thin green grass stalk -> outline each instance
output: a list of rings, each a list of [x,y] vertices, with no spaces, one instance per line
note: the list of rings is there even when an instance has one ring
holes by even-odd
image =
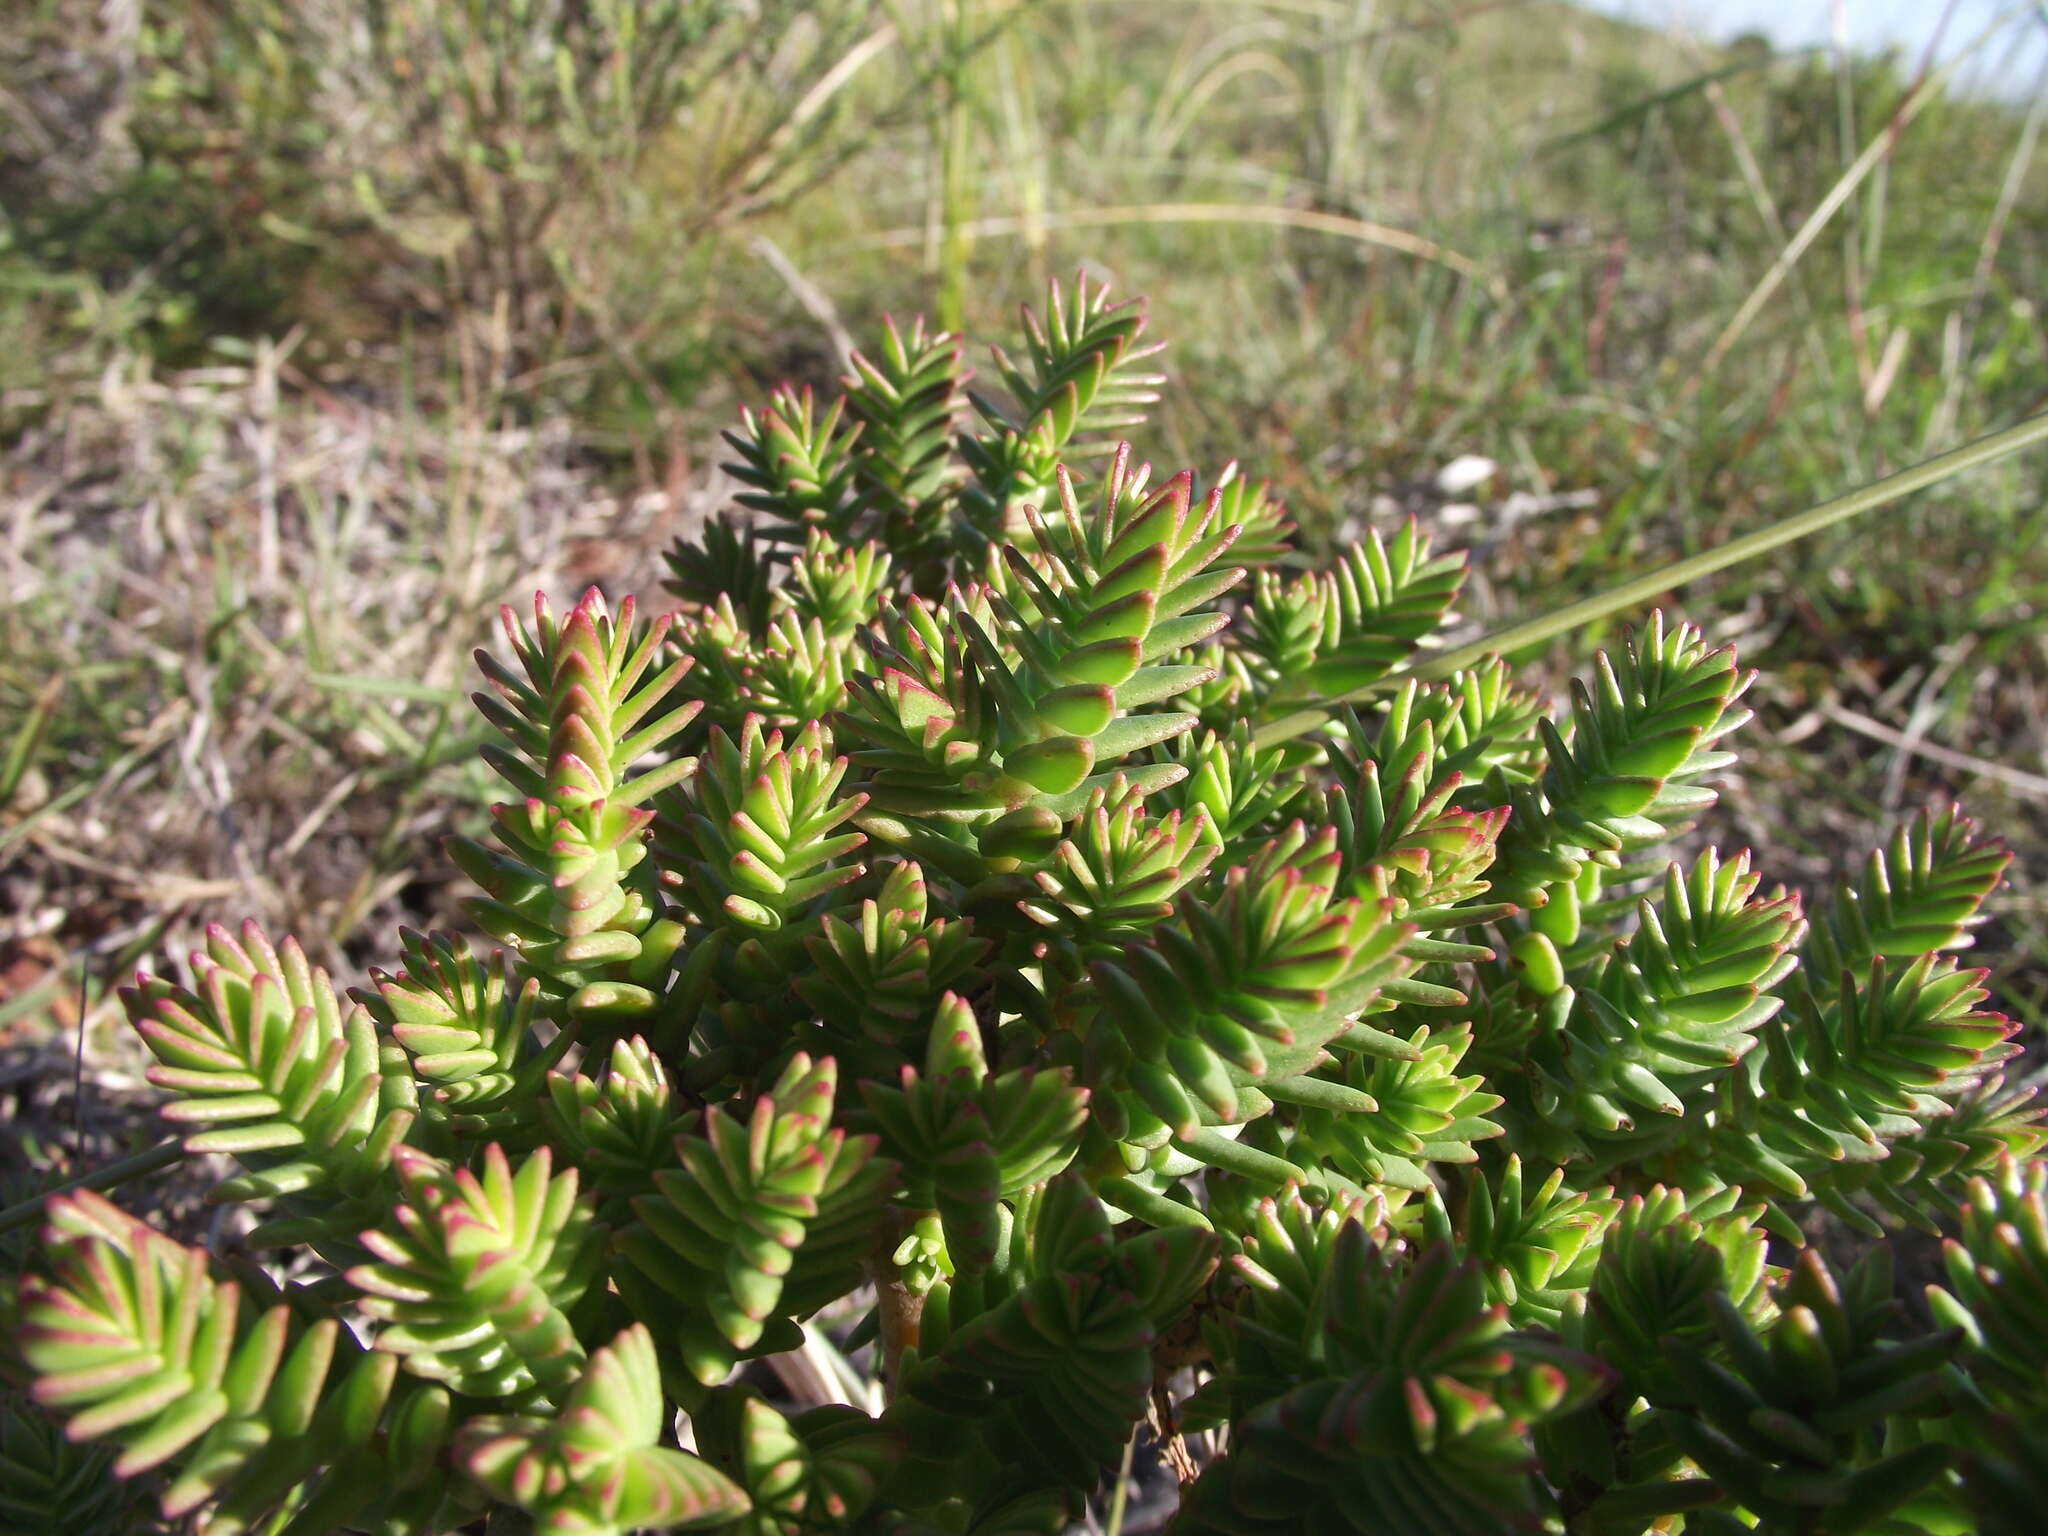
[[[1121,1463],[1115,1482],[1113,1495],[1105,1526],[1105,1536],[1121,1536],[1126,1513],[1136,1439],[1135,1431],[1125,1445]]]
[[[1358,0],[1347,22],[1351,37],[1325,39],[1334,86],[1321,106],[1326,141],[1324,174],[1329,191],[1349,206],[1357,194],[1363,178],[1361,150],[1366,126],[1366,83],[1368,44],[1364,30],[1372,9],[1367,0]]]
[[[937,259],[939,326],[956,333],[963,327],[971,240],[968,228],[973,197],[974,122],[967,97],[972,56],[968,50],[965,0],[941,0],[942,8],[936,27],[941,35],[943,89],[935,129],[938,150],[939,240]]]
[[[1626,103],[1586,127],[1575,129],[1538,143],[1532,157],[1539,160],[1586,143],[1604,140],[1616,130],[1642,122],[1655,112],[1735,77],[1799,60],[1816,50],[1805,48],[1740,60],[1695,74],[1673,85]]]
[[[50,679],[38,693],[26,716],[15,729],[0,767],[0,808],[10,804],[23,780],[34,763],[48,734],[64,691],[65,679],[60,675]]]
[[[160,743],[154,743],[146,747],[131,749],[111,763],[96,779],[76,781],[11,826],[0,832],[0,855],[27,840],[31,832],[44,821],[52,819],[106,785],[118,779],[155,750]]]
[[[1771,552],[1824,529],[2048,439],[2048,412],[1922,463],[1713,549],[1662,567],[1528,621],[1437,654],[1422,665],[1392,673],[1370,685],[1332,698],[1324,705],[1295,711],[1259,727],[1254,737],[1263,747],[1296,737],[1329,720],[1337,707],[1392,688],[1410,677],[1443,678],[1492,654],[1506,655],[1607,618],[1702,577]]]
[[[1040,122],[1036,80],[1025,45],[1015,29],[1006,29],[991,57],[1006,172],[1028,224],[1025,238],[1032,264],[1031,278],[1041,288],[1052,279],[1042,218],[1049,205],[1056,174]]]
[[[46,1201],[52,1196],[82,1189],[103,1191],[164,1170],[180,1162],[185,1155],[182,1137],[172,1137],[150,1148],[109,1164],[0,1211],[0,1233],[5,1233],[34,1222],[43,1215]]]
[[[55,1002],[60,996],[66,980],[61,972],[52,970],[40,981],[0,1003],[0,1029],[14,1024],[16,1020],[32,1018],[46,1005]]]

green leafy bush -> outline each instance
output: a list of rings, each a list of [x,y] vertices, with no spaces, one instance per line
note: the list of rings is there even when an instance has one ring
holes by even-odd
[[[2039,1506],[2039,1446],[2048,1432],[2048,1218],[2036,1107],[2001,1078],[2015,1031],[1956,958],[2007,857],[1958,814],[1915,823],[1812,912],[1739,856],[1674,848],[1713,807],[1749,679],[1730,651],[1660,617],[1590,668],[1557,718],[1498,660],[1436,677],[1428,659],[1464,572],[1410,525],[1311,568],[1267,490],[1238,473],[1156,480],[1117,443],[1156,395],[1143,312],[1079,281],[973,391],[955,337],[896,329],[829,407],[784,389],[732,434],[746,517],[714,523],[671,558],[680,610],[655,620],[598,596],[506,621],[509,653],[480,656],[504,801],[491,840],[455,844],[492,957],[449,935],[408,936],[398,969],[344,994],[289,941],[215,929],[185,983],[142,977],[126,997],[187,1150],[237,1162],[213,1199],[262,1206],[240,1256],[183,1248],[86,1191],[53,1196],[13,1333],[32,1399],[66,1423],[74,1451],[17,1414],[0,1424],[1,1506],[89,1528],[110,1497],[87,1455],[150,1483],[165,1517],[224,1532],[653,1531],[1058,1532],[1143,1433],[1183,1469],[1182,1532],[1818,1532],[2019,1529]],[[1954,1233],[1930,1318],[1901,1306],[1882,1247],[1841,1275],[1807,1241],[1815,1208],[1864,1233],[1901,1223]],[[764,1364],[791,1355],[859,1362],[823,1393],[792,1394]]]

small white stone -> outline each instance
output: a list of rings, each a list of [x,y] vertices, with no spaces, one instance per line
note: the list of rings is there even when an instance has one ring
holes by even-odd
[[[1447,497],[1460,497],[1483,485],[1496,474],[1498,467],[1494,461],[1484,456],[1467,454],[1456,457],[1440,470],[1436,478],[1436,487],[1439,493]]]

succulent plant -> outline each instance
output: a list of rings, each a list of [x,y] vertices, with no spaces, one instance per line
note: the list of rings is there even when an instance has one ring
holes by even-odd
[[[213,1199],[262,1206],[247,1247],[288,1259],[276,1271],[173,1242],[86,1191],[55,1195],[17,1300],[12,1363],[32,1404],[0,1418],[0,1517],[104,1530],[122,1496],[99,1473],[142,1478],[165,1518],[209,1534],[462,1531],[1059,1532],[1144,1435],[1184,1469],[1183,1532],[1586,1533],[2011,1529],[2037,1501],[2048,1404],[2048,1236],[2037,1107],[2001,1076],[2015,1031],[1957,959],[2007,856],[1958,813],[1916,822],[1817,909],[1766,881],[1771,855],[1675,847],[1711,815],[1751,681],[1730,650],[1659,614],[1591,666],[1555,717],[1499,658],[1449,672],[1426,661],[1457,602],[1465,566],[1408,524],[1309,565],[1268,485],[1152,474],[1123,441],[1158,390],[1144,311],[1081,279],[994,362],[1002,398],[970,392],[957,337],[897,326],[831,402],[783,389],[733,433],[741,508],[669,557],[679,608],[652,621],[598,594],[506,624],[511,660],[483,654],[489,762],[509,787],[490,840],[455,844],[491,954],[452,934],[408,935],[396,966],[345,992],[288,940],[215,928],[184,982],[142,976],[125,996],[185,1150],[235,1160]],[[1951,1233],[1948,1287],[1916,1322],[1877,1255],[1838,1275],[1808,1242],[1816,1210],[1867,1233],[1904,1222]]]

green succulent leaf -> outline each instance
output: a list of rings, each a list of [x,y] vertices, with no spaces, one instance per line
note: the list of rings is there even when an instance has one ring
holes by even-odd
[[[678,936],[645,864],[645,831],[655,815],[645,802],[691,772],[690,759],[675,759],[635,774],[642,761],[685,729],[703,706],[681,687],[693,662],[668,652],[669,617],[639,624],[629,598],[615,620],[594,587],[560,621],[538,597],[531,631],[505,608],[504,627],[520,668],[516,672],[481,650],[477,657],[497,696],[476,695],[478,707],[504,737],[504,745],[485,748],[485,757],[519,798],[491,808],[501,853],[464,838],[450,845],[457,862],[487,893],[467,906],[480,925],[513,948],[574,1013],[627,1017],[652,1011]]]
[[[237,940],[218,924],[208,928],[206,949],[190,958],[195,991],[146,975],[121,993],[127,1014],[155,1060],[147,1076],[174,1095],[162,1113],[191,1131],[183,1139],[188,1153],[229,1153],[245,1170],[215,1187],[215,1201],[279,1200],[290,1216],[314,1223],[311,1228],[273,1225],[266,1236],[277,1241],[300,1241],[310,1230],[344,1242],[349,1224],[378,1219],[386,1206],[384,1190],[394,1154],[413,1132],[420,1091],[401,1047],[380,1040],[368,1008],[343,1003],[323,970],[310,965],[293,938],[275,946],[258,926],[248,922]]]
[[[739,1357],[757,1348],[777,1318],[802,1314],[851,1289],[873,1239],[871,1224],[895,1182],[894,1165],[875,1157],[876,1141],[831,1127],[837,1074],[829,1059],[814,1064],[799,1052],[744,1119],[717,1106],[704,1111],[700,1128],[677,1138],[678,1167],[654,1173],[655,1192],[634,1200],[635,1223],[620,1236],[626,1265],[615,1274],[641,1315],[674,1317],[672,1341],[685,1368],[701,1383],[718,1383]]]
[[[749,489],[736,498],[740,505],[765,515],[770,535],[788,543],[800,543],[811,529],[821,529],[842,541],[850,531],[854,512],[856,467],[850,451],[861,429],[857,422],[842,429],[846,400],[841,396],[820,414],[811,391],[786,386],[773,392],[767,408],[757,413],[743,408],[740,428],[724,435],[739,457],[724,468]]]
[[[585,1356],[568,1315],[598,1274],[602,1239],[573,1168],[555,1175],[551,1150],[542,1146],[514,1169],[502,1148],[494,1142],[484,1150],[481,1174],[449,1166],[413,1149],[401,1149],[394,1164],[404,1199],[388,1226],[365,1233],[360,1241],[376,1260],[347,1272],[364,1312],[387,1323],[376,1339],[377,1348],[400,1356],[409,1371],[472,1397],[512,1397],[534,1390],[552,1396],[566,1388]]]
[[[1954,1454],[1948,1445],[1931,1439],[1890,1446],[1876,1434],[1889,1418],[1936,1410],[1942,1387],[1941,1367],[1959,1342],[1960,1329],[1897,1342],[1886,1337],[1896,1306],[1882,1249],[1839,1281],[1818,1254],[1808,1249],[1777,1290],[1774,1319],[1761,1330],[1718,1292],[1708,1302],[1725,1356],[1715,1358],[1666,1341],[1666,1358],[1692,1405],[1667,1416],[1667,1427],[1678,1445],[1761,1521],[1784,1528],[1863,1530],[1945,1472]]]
[[[122,1477],[164,1468],[161,1509],[173,1521],[206,1507],[208,1530],[233,1536],[289,1511],[294,1532],[325,1532],[434,1512],[441,1504],[434,1462],[448,1423],[449,1401],[441,1386],[404,1383],[390,1354],[364,1353],[335,1317],[305,1323],[276,1291],[256,1293],[245,1307],[243,1285],[217,1277],[202,1251],[181,1247],[88,1192],[52,1199],[43,1258],[49,1269],[23,1280],[18,1348],[36,1374],[35,1399],[66,1419],[73,1441],[111,1440],[120,1449],[112,1471]]]
[[[1541,722],[1547,765],[1535,784],[1508,792],[1512,810],[1492,876],[1494,892],[1525,910],[1543,906],[1553,889],[1576,878],[1583,863],[1618,866],[1621,851],[1664,839],[1685,819],[1710,807],[1716,798],[1704,782],[1734,760],[1717,744],[1750,717],[1737,703],[1754,675],[1739,673],[1732,649],[1709,649],[1698,631],[1684,624],[1667,630],[1660,613],[1640,638],[1632,638],[1618,658],[1599,655],[1592,684],[1574,681],[1569,737],[1557,727]]]
[[[0,1408],[0,1532],[7,1536],[42,1536],[51,1531],[75,1536],[126,1536],[140,1524],[136,1486],[113,1474],[114,1454],[106,1447],[74,1444],[51,1419],[29,1407],[11,1402]]]
[[[466,1474],[501,1502],[531,1513],[537,1530],[560,1536],[625,1536],[629,1533],[725,1526],[751,1508],[747,1493],[703,1459],[660,1444],[665,1418],[656,1353],[649,1331],[635,1325],[588,1359],[555,1417],[481,1416],[463,1425],[453,1455]]]
[[[818,1529],[847,1529],[864,1516],[897,1472],[906,1450],[901,1437],[859,1410],[841,1405],[823,1406],[789,1419],[747,1387],[718,1389],[694,1419],[703,1453],[746,1493],[751,1507],[731,1529],[749,1536],[802,1536]]]

